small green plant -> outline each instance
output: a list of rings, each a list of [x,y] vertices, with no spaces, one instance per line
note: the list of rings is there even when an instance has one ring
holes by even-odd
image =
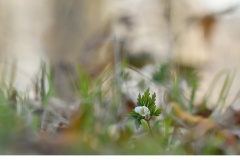
[[[150,124],[150,120],[151,120],[153,116],[158,116],[161,114],[161,110],[160,108],[156,109],[156,105],[155,103],[156,99],[156,95],[155,93],[150,96],[150,89],[148,88],[144,93],[142,96],[139,92],[137,104],[138,106],[133,109],[133,111],[129,114],[128,119],[129,120],[134,120],[137,129],[141,126],[139,125],[143,125],[143,127],[150,131],[151,135],[152,134],[152,130]]]

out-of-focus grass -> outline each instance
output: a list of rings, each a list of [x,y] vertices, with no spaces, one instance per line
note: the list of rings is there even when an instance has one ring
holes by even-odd
[[[193,70],[189,69],[180,70],[177,66],[163,65],[158,72],[153,75],[153,81],[167,88],[167,96],[165,105],[170,104],[173,102],[179,105],[180,110],[182,114],[188,115],[189,119],[179,116],[174,107],[171,110],[170,106],[156,106],[166,110],[161,119],[151,119],[151,123],[153,134],[149,134],[149,132],[142,127],[137,131],[132,122],[126,121],[128,113],[124,112],[119,119],[118,108],[125,106],[119,104],[116,109],[116,104],[113,97],[118,96],[120,100],[124,101],[122,95],[114,95],[114,79],[109,78],[109,73],[97,80],[91,79],[78,65],[79,82],[73,82],[81,103],[78,111],[76,111],[70,120],[70,125],[61,131],[56,133],[40,132],[42,120],[42,116],[37,115],[31,110],[34,106],[29,105],[26,100],[19,98],[19,94],[5,94],[4,89],[0,89],[0,153],[5,154],[101,154],[151,155],[149,154],[158,155],[165,154],[169,155],[196,154],[239,154],[239,143],[236,137],[230,133],[226,133],[221,127],[213,127],[208,130],[201,136],[194,138],[196,134],[196,130],[205,130],[205,125],[201,125],[203,121],[190,121],[198,116],[198,109],[204,112],[201,107],[196,108],[193,103],[198,85],[198,78]],[[44,110],[46,105],[51,97],[56,96],[51,73],[47,75],[50,85],[50,91],[41,92],[42,102],[42,110]],[[191,89],[191,95],[189,99],[183,96],[184,89],[181,85],[181,80],[186,80]],[[228,83],[232,78],[228,76],[223,87],[227,90],[229,88]],[[221,96],[226,96],[224,89],[223,90]],[[20,112],[18,111],[19,103],[22,108]],[[212,122],[211,118],[205,117]],[[109,81],[106,88],[106,81]],[[42,80],[42,87],[44,85]]]
[[[19,116],[17,116],[16,106],[17,105],[11,102],[13,101],[8,100],[4,94],[3,91],[0,91],[0,152],[1,154],[8,153],[9,150],[14,143],[17,138],[19,133],[21,133],[21,129],[23,124],[21,124],[21,120]]]

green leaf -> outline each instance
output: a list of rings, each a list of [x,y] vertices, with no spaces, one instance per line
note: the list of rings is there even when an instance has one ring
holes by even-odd
[[[127,118],[127,121],[131,121],[136,119],[133,115],[129,115]]]
[[[133,110],[132,113],[131,111],[127,119],[129,121],[134,120],[139,118],[139,116],[142,117],[140,115]]]
[[[159,116],[161,113],[161,109],[159,107],[155,112],[154,114],[155,116]]]
[[[127,121],[131,121],[134,120],[135,125],[137,129],[139,128],[141,124],[141,120],[145,118],[144,117],[137,113],[133,110],[129,115],[127,118]]]
[[[155,105],[156,98],[156,94],[155,92],[152,96],[152,98],[150,98],[151,103],[149,104],[151,105]]]
[[[150,107],[150,115],[153,116],[155,112],[156,106],[157,105],[154,105]]]
[[[141,120],[137,119],[134,120],[136,128],[137,129],[139,129],[141,124]]]
[[[143,103],[142,96],[139,94],[141,93],[139,93],[137,101],[137,105],[139,106],[143,106],[144,104]]]
[[[149,100],[151,99],[150,96],[150,89],[148,88],[144,93],[143,99],[144,101],[145,106],[148,107],[149,107]]]
[[[141,122],[142,126],[148,131],[150,131],[149,127],[146,121],[147,120],[142,119]]]

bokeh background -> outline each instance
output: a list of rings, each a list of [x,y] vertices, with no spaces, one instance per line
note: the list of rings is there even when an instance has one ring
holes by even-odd
[[[240,0],[235,0],[0,0],[0,75],[1,89],[14,90],[20,95],[34,101],[34,106],[38,106],[38,99],[43,99],[44,92],[48,93],[52,85],[56,88],[57,98],[49,102],[54,109],[53,113],[66,114],[67,119],[74,113],[79,102],[75,101],[79,96],[72,82],[88,81],[82,72],[87,74],[91,80],[95,80],[107,73],[114,75],[117,80],[121,73],[121,63],[127,61],[132,66],[147,77],[152,77],[152,74],[158,71],[160,65],[171,64],[181,67],[193,68],[198,76],[199,84],[198,88],[194,94],[194,105],[199,105],[204,97],[208,96],[207,107],[212,108],[220,105],[224,108],[231,106],[236,109],[240,109],[239,99],[240,79]],[[136,88],[138,81],[145,76],[134,75],[134,72],[129,72],[132,77],[131,81],[132,87],[122,85],[116,80],[116,85],[122,89],[115,90],[113,94],[107,95],[106,101],[119,100],[114,96],[122,92],[127,93],[131,100],[136,98],[140,90]],[[53,76],[53,85],[49,82],[43,71]],[[183,84],[186,94],[192,91]],[[65,120],[56,118],[54,125]],[[112,88],[110,84],[105,84],[102,88]],[[117,115],[122,119],[121,108]],[[149,84],[150,88],[156,89],[158,88]],[[83,84],[82,88],[86,88],[87,84]],[[134,107],[133,101],[129,106]],[[109,104],[102,103],[98,106]],[[80,65],[82,70],[77,69]],[[55,127],[50,126],[50,130]]]

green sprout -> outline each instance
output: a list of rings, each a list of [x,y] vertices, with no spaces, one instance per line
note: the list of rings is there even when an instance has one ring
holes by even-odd
[[[150,94],[150,89],[148,88],[144,93],[142,96],[139,92],[137,103],[138,106],[133,109],[133,111],[129,114],[128,119],[129,120],[134,120],[137,130],[142,124],[147,130],[147,127],[151,134],[153,134],[150,124],[150,120],[151,120],[153,116],[158,116],[161,114],[161,110],[160,108],[156,109],[156,105],[155,103],[156,99],[156,95],[155,93],[151,95]],[[147,122],[147,126],[146,124]]]

